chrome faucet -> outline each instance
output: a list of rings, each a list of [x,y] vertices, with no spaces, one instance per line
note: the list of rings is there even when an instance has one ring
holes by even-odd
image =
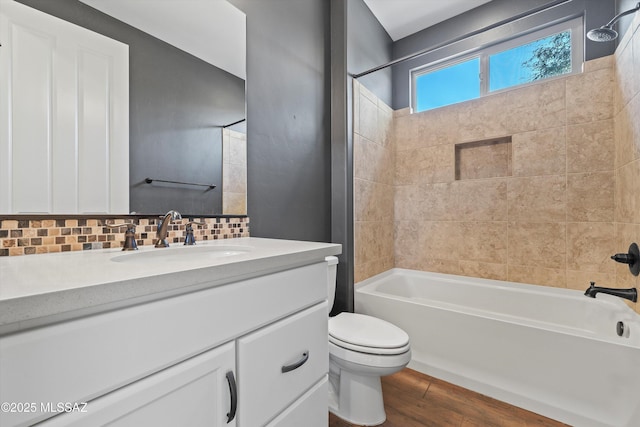
[[[182,218],[181,214],[174,210],[170,210],[161,218],[157,226],[157,241],[155,245],[156,248],[165,248],[170,246],[167,240],[168,226],[171,222]]]
[[[598,293],[603,293],[615,296],[622,298],[627,299],[633,302],[637,302],[637,292],[636,288],[622,289],[611,288],[607,288],[599,287],[595,286],[595,282],[591,282],[589,288],[585,291],[585,295],[594,299]]]

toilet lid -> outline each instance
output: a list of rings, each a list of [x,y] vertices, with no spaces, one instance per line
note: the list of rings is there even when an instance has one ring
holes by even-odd
[[[355,348],[361,348],[360,352],[366,349],[387,349],[394,353],[402,351],[406,351],[409,343],[409,338],[405,331],[386,321],[371,316],[353,313],[347,313],[345,312],[329,319],[329,340],[344,347],[343,343],[350,344]]]

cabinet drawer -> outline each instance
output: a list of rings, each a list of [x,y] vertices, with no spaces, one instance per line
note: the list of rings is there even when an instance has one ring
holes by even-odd
[[[327,303],[325,302],[251,334],[238,340],[238,384],[239,406],[238,423],[245,426],[259,426],[264,425],[301,396],[328,372],[328,349],[327,326],[328,322]]]
[[[325,377],[310,390],[307,392],[297,401],[267,425],[267,427],[326,427],[328,424],[328,379]]]
[[[323,262],[170,298],[19,333],[0,338],[0,402],[60,402],[80,402],[87,401],[250,332],[326,299],[326,264]],[[39,411],[28,413],[0,413],[0,426],[26,425],[48,418],[51,414]]]

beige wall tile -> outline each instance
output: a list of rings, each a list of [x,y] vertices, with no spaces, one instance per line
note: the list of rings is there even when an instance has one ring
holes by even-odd
[[[394,190],[392,185],[378,183],[360,179],[354,179],[354,221],[382,221],[390,219],[393,221]]]
[[[442,259],[433,259],[423,258],[420,262],[417,269],[422,271],[426,271],[447,274],[461,275],[460,263],[457,261]]]
[[[361,94],[359,104],[359,134],[365,138],[369,139],[371,141],[379,143],[378,136],[379,136],[378,113],[377,103],[371,100],[362,94],[363,86],[361,86]]]
[[[410,185],[408,186],[396,186],[394,194],[394,219],[397,221],[408,221],[419,220],[422,216],[422,209],[424,196],[418,185]]]
[[[620,45],[616,52],[616,58],[615,75],[616,79],[615,98],[616,111],[620,111],[632,98],[635,94],[635,90],[634,61],[633,43],[626,43],[624,46]]]
[[[460,109],[459,105],[452,105],[443,108],[432,110],[415,115],[418,120],[422,123],[422,131],[420,143],[420,147],[455,143],[458,139],[458,133],[459,113]]]
[[[443,182],[450,182],[454,180],[454,150],[453,145],[442,145],[432,147],[396,152],[396,174],[395,185],[419,184]]]
[[[566,269],[556,269],[528,266],[515,266],[509,265],[508,270],[508,280],[521,283],[534,284],[538,285],[563,288],[566,287]]]
[[[223,181],[224,191],[229,192],[242,193],[246,193],[247,191],[246,165],[226,164],[223,169]]]
[[[380,223],[376,222],[356,222],[354,227],[355,245],[354,243],[355,255],[355,264],[358,265],[370,262],[384,258],[393,258],[394,244],[393,240],[394,234],[394,228],[393,223],[389,222]]]
[[[637,77],[640,72],[640,34],[637,29],[640,24],[640,20],[638,17],[639,14],[635,13],[634,25],[636,25],[634,36],[631,42],[632,46],[633,54],[633,70],[630,71],[632,76],[634,76],[634,81],[633,92],[634,96],[640,93],[640,78]]]
[[[545,82],[541,82],[507,92],[507,102],[502,106],[500,111],[506,116],[506,131],[511,134],[562,126],[566,125],[565,84],[565,79],[556,79]]]
[[[585,62],[583,68],[584,72],[590,72],[605,68],[610,69],[615,66],[614,56],[612,55],[607,56],[588,61]]]
[[[460,274],[467,276],[506,281],[508,279],[507,264],[497,264],[463,260],[459,262]]]
[[[580,172],[609,171],[614,168],[614,154],[615,152],[614,127],[612,118],[600,121],[582,124],[567,126],[567,172],[572,173]]]
[[[631,110],[626,105],[615,117],[614,121],[615,149],[615,167],[616,169],[634,160],[635,156],[635,149],[633,137],[633,126],[632,122],[634,118],[630,116]]]
[[[540,223],[510,222],[508,226],[508,259],[510,278],[511,279],[511,266],[531,266],[562,270],[566,269],[566,223]]]
[[[459,137],[461,141],[472,141],[507,135],[508,131],[507,107],[508,103],[506,93],[501,93],[470,101],[459,104]]]
[[[465,250],[461,243],[464,241],[463,230],[459,223],[454,222],[434,221],[421,221],[419,232],[419,251],[422,260],[445,260],[456,261],[461,259],[462,254]]]
[[[596,223],[591,222],[587,223],[567,223],[567,268],[570,270],[608,273],[613,275],[615,266],[610,257],[615,252],[614,224],[611,222]]]
[[[233,193],[225,192],[223,196],[223,212],[226,214],[231,214],[244,215],[247,213],[246,200],[246,193]]]
[[[600,172],[581,174],[569,174],[567,177],[567,221],[597,221],[606,222],[613,221],[614,215],[615,187],[615,176],[612,170],[609,172]]]
[[[455,235],[459,237],[455,244],[459,246],[458,251],[460,260],[476,261],[488,263],[506,263],[507,259],[507,222],[460,222],[453,225],[460,228],[455,231]]]
[[[506,240],[506,222],[455,222],[433,221],[424,221],[420,223],[419,238],[419,250],[423,260],[445,260],[450,261],[461,260],[476,261],[490,263],[505,263],[507,251]]]
[[[388,184],[392,185],[394,183],[395,175],[394,171],[395,153],[391,148],[386,148],[381,145],[364,138],[357,134],[354,134],[354,177]]]
[[[417,219],[429,221],[451,221],[459,218],[458,209],[459,211],[458,198],[455,189],[457,183],[438,183],[436,184],[429,184],[421,185],[418,190],[421,195],[421,202],[419,206],[419,211]]]
[[[613,72],[608,69],[602,69],[596,71],[568,77],[566,80],[566,88],[567,96],[566,100],[567,112],[567,124],[575,124],[608,119],[613,117],[613,93],[614,89],[613,78]]]
[[[398,152],[417,149],[426,146],[425,140],[428,133],[428,120],[424,119],[424,113],[413,114],[396,118],[392,127],[396,149]]]
[[[246,135],[238,132],[230,131],[229,152],[229,163],[233,164],[242,165],[246,165],[246,155],[247,151],[246,144]]]
[[[378,99],[378,119],[377,117],[378,125],[378,129],[377,142],[386,147],[391,145],[392,138],[392,124],[393,116],[392,109],[385,104],[385,103]]]
[[[630,125],[630,129],[632,142],[634,149],[634,159],[640,159],[640,92],[631,100],[627,106],[628,111],[629,109]]]
[[[455,196],[455,205],[450,209],[457,219],[465,221],[507,221],[507,178],[495,178],[490,179],[461,181],[457,181],[451,185],[451,191]]]
[[[563,176],[549,176],[518,178],[513,178],[508,181],[508,217],[510,221],[535,222],[560,222],[566,220],[566,178]]]
[[[396,221],[394,225],[394,253],[397,266],[403,268],[417,268],[421,257],[419,248],[420,222],[416,221]]]
[[[557,175],[566,173],[566,135],[565,126],[554,128],[517,134],[513,135],[512,141],[513,157],[513,176]]]
[[[567,270],[567,281],[566,286],[567,288],[581,291],[585,291],[590,286],[590,282],[595,282],[597,286],[611,287],[615,287],[615,273],[608,273],[585,271],[581,271]]]
[[[394,119],[397,118],[404,116],[407,116],[411,114],[411,110],[410,107],[407,107],[402,109],[396,110],[393,111]]]
[[[635,223],[637,214],[638,202],[637,185],[640,175],[638,171],[639,161],[633,161],[616,170],[615,193],[615,222]]]
[[[394,258],[384,258],[378,260],[372,261],[357,265],[354,274],[354,284],[362,281],[393,268],[394,268]]]

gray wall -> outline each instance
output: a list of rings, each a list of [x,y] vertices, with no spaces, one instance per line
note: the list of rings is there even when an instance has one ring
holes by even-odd
[[[187,214],[218,214],[222,212],[222,168],[221,129],[215,126],[231,123],[245,117],[244,80],[211,65],[92,8],[76,0],[17,0],[22,3],[125,43],[129,45],[130,60],[130,166],[122,165],[130,168],[130,210],[140,213],[161,213],[173,208]],[[146,177],[191,182],[212,183],[218,186],[215,190],[207,191],[198,187],[142,183]]]
[[[349,0],[347,10],[348,17],[347,24],[347,53],[348,71],[352,74],[389,62],[392,58],[392,49],[393,41],[364,2],[363,0]],[[381,99],[388,105],[392,103],[391,69],[389,68],[360,78],[359,82]]]
[[[338,1],[308,0],[230,0],[247,14],[247,83],[248,147],[248,205],[252,236],[337,242],[343,245],[338,272],[338,289],[334,312],[353,309],[352,167],[350,130],[350,85],[347,76],[347,54],[350,67],[371,66],[390,58],[390,40],[361,0]],[[391,99],[390,76],[374,76],[369,82],[383,98]]]
[[[629,28],[631,23],[634,18],[635,14],[630,14],[621,18],[616,25],[615,29],[619,32],[620,39],[624,35]],[[638,4],[638,0],[616,0],[616,14],[629,10],[634,9],[637,4]],[[601,17],[605,20],[601,22],[603,23],[597,25],[598,27],[605,24],[614,17],[613,15],[608,17]]]
[[[318,241],[331,241],[331,215],[329,116],[329,39],[328,2],[321,0],[230,0],[247,15],[247,111],[248,213],[251,218],[251,236]]]
[[[511,37],[516,34],[565,17],[585,16],[585,30],[601,26],[615,15],[615,2],[599,0],[573,0],[549,10],[484,33],[438,51],[400,64],[393,67],[393,109],[408,108],[410,101],[409,89],[410,69],[444,58],[502,39]],[[400,58],[456,38],[540,6],[548,4],[551,0],[494,0],[477,8],[397,41],[393,44],[393,58]],[[615,43],[598,43],[587,40],[585,44],[585,58],[588,60],[612,54],[615,49]]]

